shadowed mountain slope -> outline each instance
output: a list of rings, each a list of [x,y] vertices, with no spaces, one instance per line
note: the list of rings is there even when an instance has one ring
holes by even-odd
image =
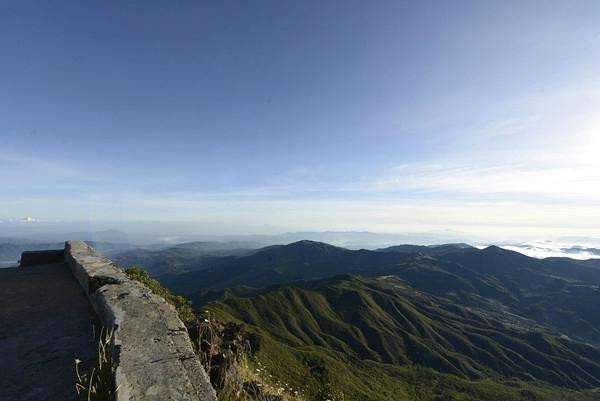
[[[258,288],[264,287],[285,282],[323,278],[341,274],[354,274],[371,276],[383,274],[387,274],[393,266],[399,262],[411,259],[412,255],[361,250],[354,251],[314,241],[300,241],[287,245],[281,245],[264,248],[249,256],[238,258],[221,266],[183,275],[179,277],[167,276],[160,278],[163,283],[174,290],[183,293],[188,293],[198,290],[198,283],[207,288],[225,288],[243,285]]]

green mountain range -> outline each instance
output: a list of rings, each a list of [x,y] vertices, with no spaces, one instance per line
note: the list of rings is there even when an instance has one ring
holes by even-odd
[[[253,355],[266,366],[271,375],[305,389],[335,386],[351,400],[527,400],[600,399],[600,322],[597,306],[600,302],[600,270],[596,262],[581,262],[565,258],[536,259],[496,247],[479,249],[459,244],[436,247],[399,246],[375,251],[351,250],[311,241],[301,241],[284,246],[271,246],[246,256],[221,258],[203,269],[186,273],[159,276],[160,281],[174,292],[191,297],[195,306],[207,309],[221,321],[239,324],[245,330],[252,346]]]
[[[595,306],[600,304],[600,268],[569,259],[537,259],[493,246],[482,250],[469,247],[453,247],[445,254],[434,256],[417,253],[350,250],[312,241],[301,241],[285,246],[272,246],[245,257],[221,259],[211,267],[183,274],[159,276],[160,281],[174,292],[188,297],[198,306],[208,301],[228,295],[247,295],[256,290],[284,283],[319,279],[345,274],[367,277],[378,277],[390,275],[400,278],[417,290],[449,299],[457,303],[480,309],[482,313],[491,314],[506,324],[542,329],[556,335],[563,335],[600,345],[600,314],[596,313]]]
[[[210,303],[207,307],[219,320],[240,323],[248,330],[256,356],[279,380],[292,382],[299,388],[317,388],[329,382],[342,389],[350,400],[437,400],[468,399],[472,400],[527,399],[594,399],[593,388],[600,386],[600,351],[593,346],[541,333],[513,329],[497,320],[450,301],[415,290],[397,277],[370,279],[343,276],[299,285],[279,287],[249,298],[228,298],[221,302]]]

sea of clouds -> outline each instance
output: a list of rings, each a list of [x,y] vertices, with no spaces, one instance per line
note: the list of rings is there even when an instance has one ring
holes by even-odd
[[[590,240],[586,243],[570,241],[568,240],[545,240],[517,243],[513,243],[499,244],[502,248],[519,252],[528,256],[539,258],[554,257],[567,257],[582,260],[596,258],[600,258],[600,241]]]

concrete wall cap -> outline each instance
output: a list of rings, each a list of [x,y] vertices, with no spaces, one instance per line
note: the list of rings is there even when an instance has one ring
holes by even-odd
[[[173,306],[141,284],[131,279],[110,260],[99,255],[85,243],[80,241],[68,241],[65,246],[65,261],[89,298],[94,309],[105,327],[113,330],[113,355],[117,366],[115,380],[118,401],[141,400],[163,401],[170,400],[188,400],[217,401],[215,392],[204,369],[195,355],[186,329]]]

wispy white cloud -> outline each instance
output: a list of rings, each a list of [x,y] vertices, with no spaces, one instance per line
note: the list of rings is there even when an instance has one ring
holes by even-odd
[[[525,202],[538,202],[540,208],[547,202],[599,204],[600,199],[600,117],[597,112],[600,107],[600,80],[555,87],[515,99],[510,103],[499,105],[487,120],[481,120],[476,124],[465,124],[460,128],[439,137],[447,146],[448,151],[441,151],[433,157],[391,167],[365,187],[364,191],[410,193],[417,194],[425,198],[443,196],[449,199],[474,199]],[[473,110],[473,119],[478,120],[477,111]]]
[[[442,164],[414,163],[395,167],[373,183],[373,190],[380,192],[400,192],[417,194],[423,197],[431,196],[437,193],[436,197],[482,199],[525,201],[534,199],[541,204],[548,201],[596,203],[600,201],[600,171],[592,167],[585,168],[569,166],[543,166],[502,164],[473,167],[472,165],[455,163]]]
[[[206,222],[220,222],[231,227],[268,225],[282,231],[324,229],[365,230],[387,232],[451,228],[496,238],[522,236],[545,237],[549,235],[592,234],[600,227],[600,152],[600,85],[592,83],[540,93],[514,102],[505,111],[454,138],[445,136],[450,151],[415,162],[399,162],[370,177],[330,177],[306,167],[290,167],[290,171],[269,185],[259,185],[251,180],[230,190],[207,188],[203,190],[194,185],[194,177],[181,173],[179,191],[164,190],[164,178],[131,176],[111,169],[112,176],[106,178],[101,171],[86,171],[68,161],[68,156],[57,156],[55,160],[40,160],[31,156],[0,151],[0,180],[19,189],[0,195],[0,218],[17,219],[23,216],[38,216],[43,219],[108,220],[148,220]],[[57,191],[50,197],[32,195],[36,190],[56,187]]]
[[[578,259],[582,260],[594,258],[600,258],[600,248],[595,248],[594,245],[587,245],[581,242],[564,242],[549,240],[540,240],[514,244],[506,244],[500,245],[506,249],[516,251],[526,255],[538,258],[557,257],[568,257],[574,259]]]

